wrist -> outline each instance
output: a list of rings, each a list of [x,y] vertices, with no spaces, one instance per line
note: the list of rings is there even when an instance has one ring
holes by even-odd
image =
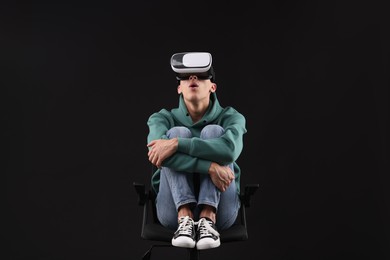
[[[176,137],[172,139],[173,141],[174,150],[177,151],[178,150],[178,146],[179,142],[177,137]]]
[[[210,175],[215,172],[215,164],[216,163],[212,162],[211,163],[208,170],[208,174]]]

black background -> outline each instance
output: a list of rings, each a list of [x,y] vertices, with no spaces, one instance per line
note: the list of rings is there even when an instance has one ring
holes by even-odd
[[[119,3],[107,3],[2,4],[0,9],[2,121],[6,192],[4,234],[6,241],[3,259],[139,259],[151,243],[140,238],[141,211],[132,185],[133,181],[149,183],[150,171],[146,147],[147,119],[150,114],[163,108],[177,107],[176,81],[170,68],[169,59],[173,53],[183,51],[208,51],[213,54],[219,98],[222,106],[233,106],[246,116],[248,133],[244,136],[245,148],[238,161],[243,171],[242,183],[259,183],[261,187],[248,210],[249,241],[227,244],[201,253],[201,259],[237,259],[248,256],[252,259],[390,259],[390,199],[388,169],[388,144],[389,28],[385,5],[372,1],[226,1],[217,3],[209,1],[142,1]],[[186,251],[160,248],[154,254],[177,260]]]

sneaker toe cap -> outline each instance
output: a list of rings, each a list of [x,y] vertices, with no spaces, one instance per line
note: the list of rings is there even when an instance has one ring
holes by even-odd
[[[180,236],[172,240],[172,244],[173,246],[189,248],[194,248],[195,246],[195,242],[192,238],[184,236]]]
[[[201,250],[206,249],[215,248],[220,246],[220,241],[219,239],[215,240],[212,238],[203,238],[199,240],[196,245],[197,247],[197,249]]]

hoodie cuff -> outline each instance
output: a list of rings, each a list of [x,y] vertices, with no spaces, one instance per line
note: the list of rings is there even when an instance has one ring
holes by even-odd
[[[177,151],[181,152],[182,153],[189,154],[191,142],[191,139],[187,138],[180,138],[179,136],[178,141],[178,146]]]
[[[200,160],[198,164],[199,173],[204,174],[208,174],[209,172],[209,170],[211,163],[210,161],[202,160]]]

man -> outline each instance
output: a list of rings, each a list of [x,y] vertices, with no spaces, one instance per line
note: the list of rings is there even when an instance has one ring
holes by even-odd
[[[171,66],[176,75],[178,82],[179,106],[171,110],[163,109],[151,115],[148,120],[149,133],[147,137],[148,157],[150,162],[158,168],[152,177],[152,186],[157,195],[156,200],[157,216],[162,225],[176,231],[172,239],[172,245],[180,247],[193,248],[200,250],[218,247],[220,243],[219,230],[227,229],[235,222],[240,206],[239,196],[240,186],[240,169],[236,162],[243,148],[243,136],[246,132],[246,122],[245,117],[232,107],[222,107],[217,99],[216,90],[215,75],[212,65],[212,57],[210,53],[204,52],[175,53],[171,58]]]

